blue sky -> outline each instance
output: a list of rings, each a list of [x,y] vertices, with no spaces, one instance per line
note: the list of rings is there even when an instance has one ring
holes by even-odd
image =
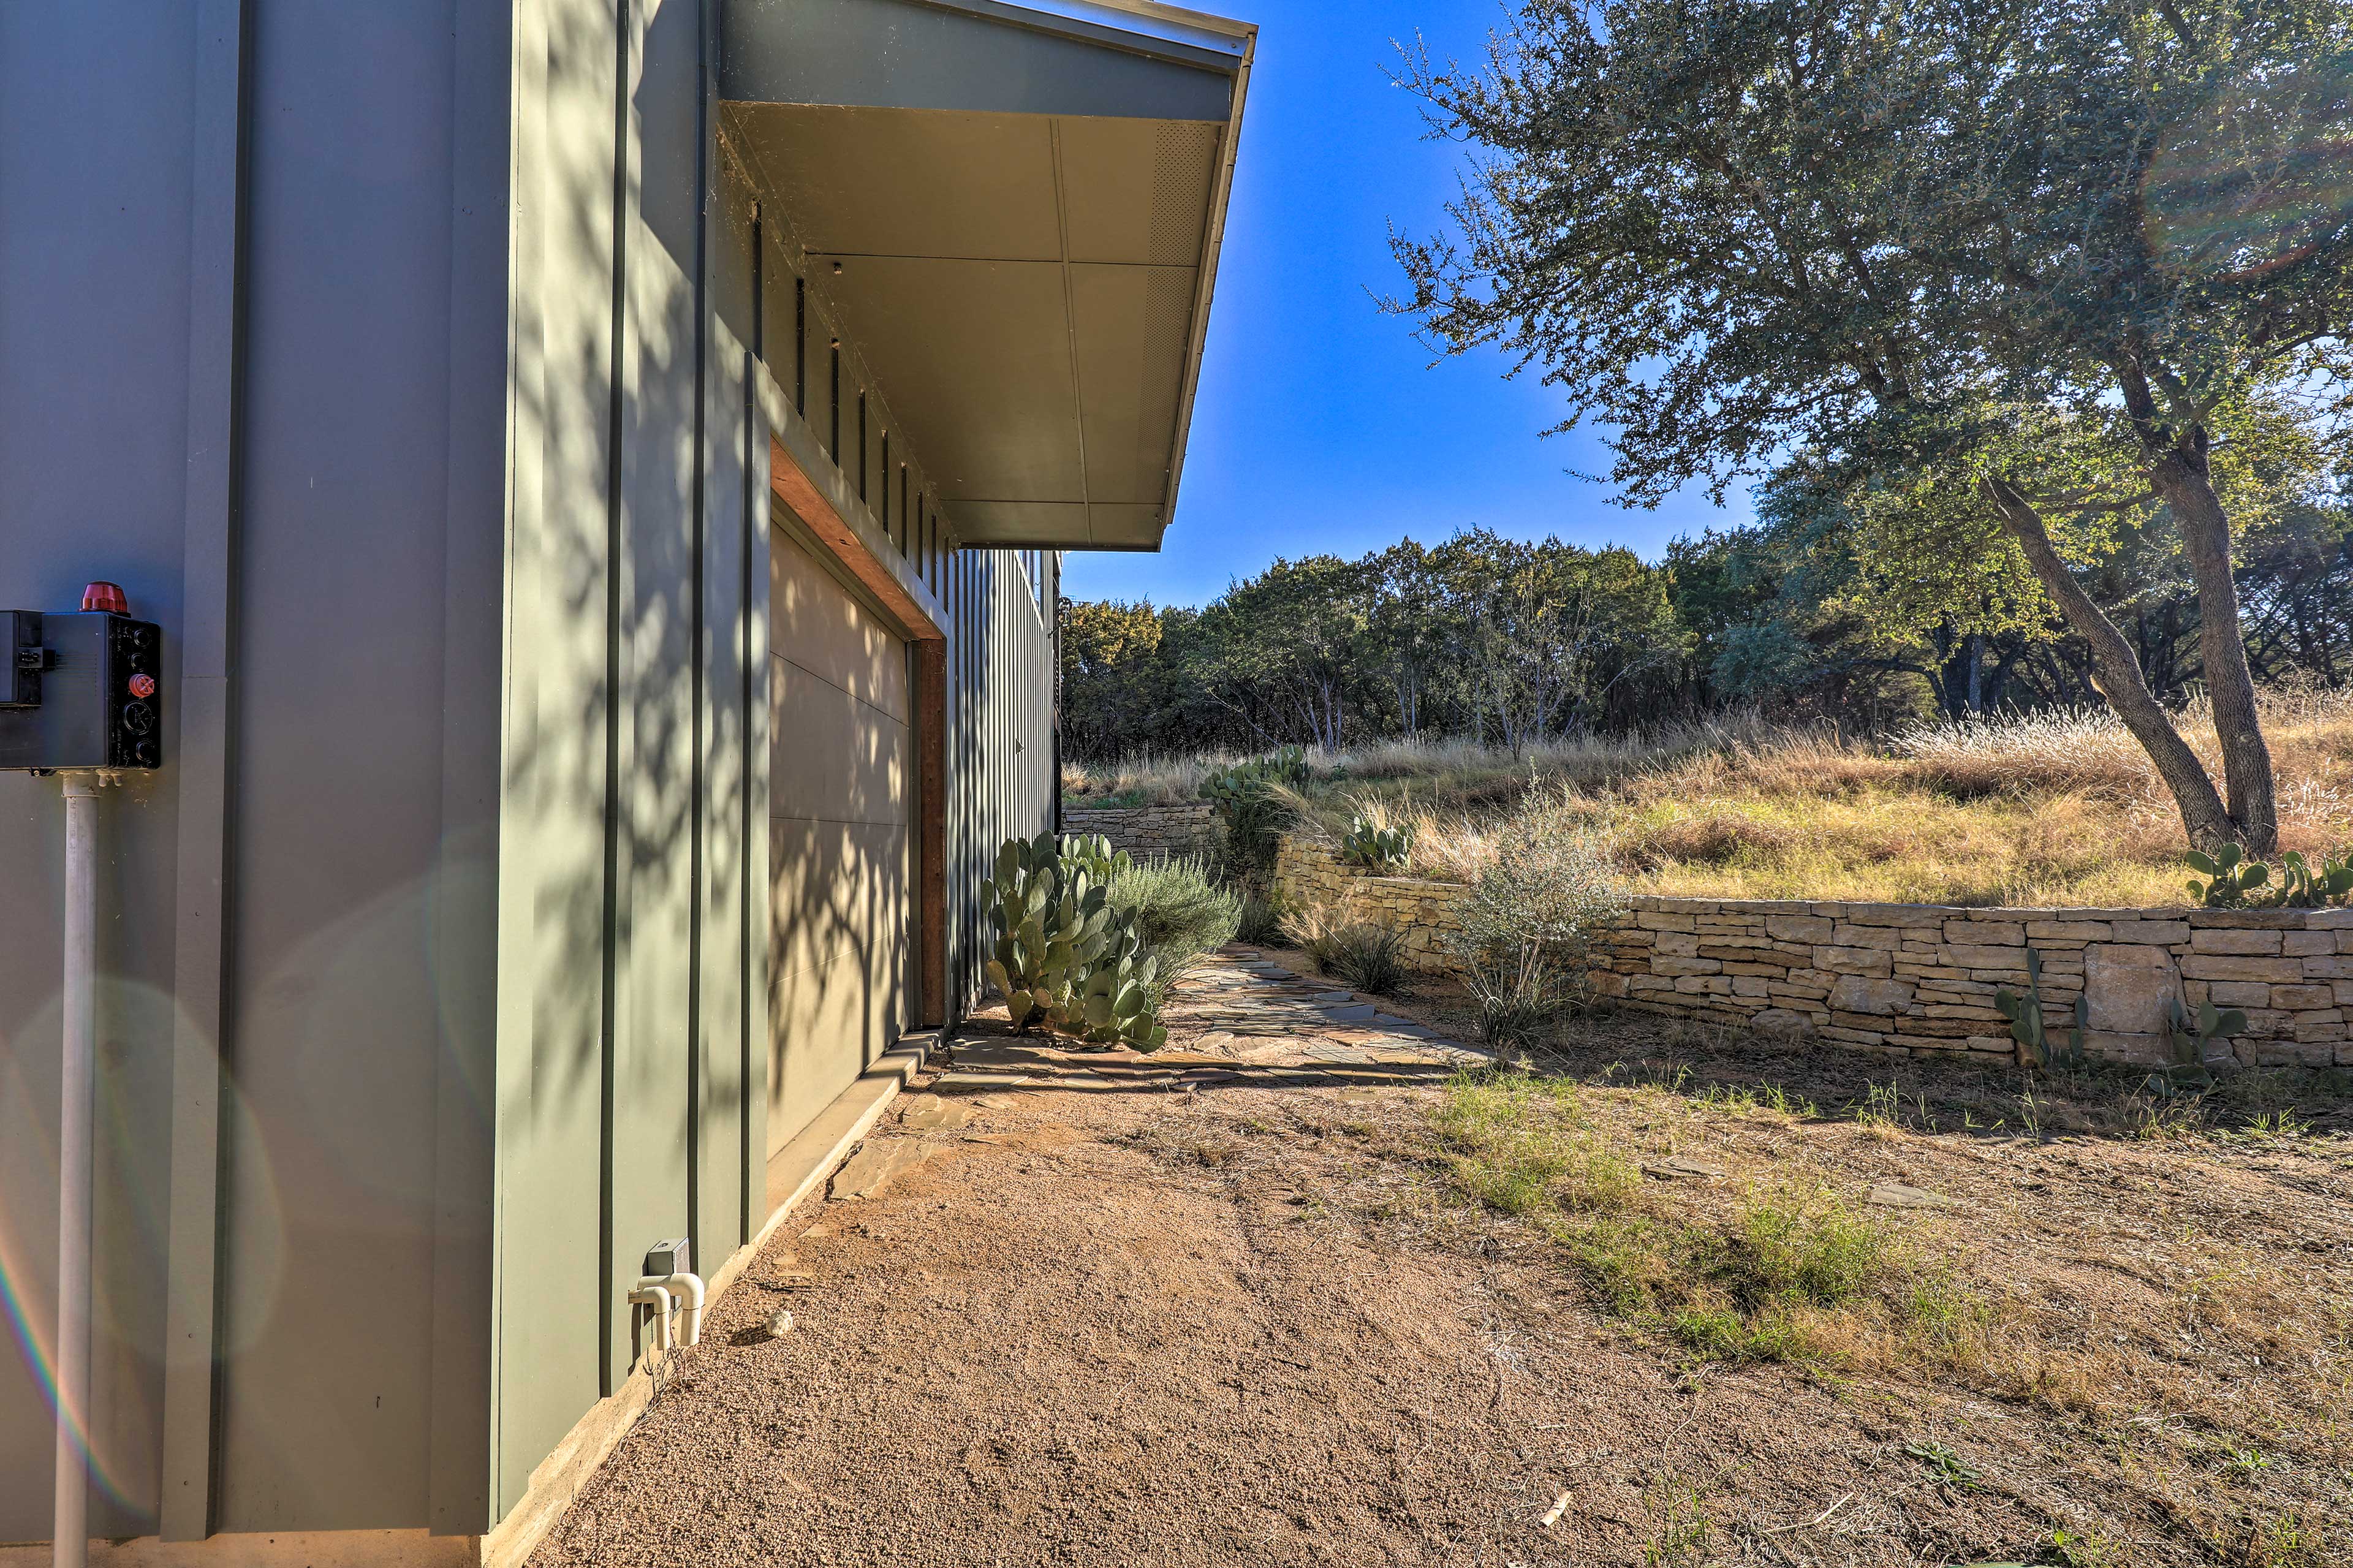
[[[1532,539],[1552,533],[1583,544],[1624,543],[1654,559],[1675,534],[1749,518],[1744,493],[1722,512],[1692,491],[1651,512],[1616,507],[1606,487],[1574,479],[1567,470],[1604,471],[1609,455],[1588,430],[1539,438],[1564,413],[1559,397],[1531,375],[1506,382],[1500,355],[1431,362],[1405,319],[1379,314],[1374,300],[1401,282],[1386,246],[1388,226],[1426,233],[1440,222],[1463,154],[1461,146],[1424,140],[1415,100],[1388,82],[1394,40],[1423,34],[1436,54],[1475,58],[1504,15],[1497,0],[1211,0],[1208,6],[1259,22],[1261,29],[1200,391],[1176,518],[1158,555],[1074,552],[1065,560],[1071,595],[1199,605],[1281,555],[1360,554],[1409,534],[1430,542],[1472,525]]]

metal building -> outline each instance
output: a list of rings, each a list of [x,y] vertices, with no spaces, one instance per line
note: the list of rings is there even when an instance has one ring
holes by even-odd
[[[1156,548],[1176,501],[1255,31],[1146,0],[157,0],[119,6],[22,0],[0,8],[0,609],[69,610],[101,578],[163,629],[163,767],[106,790],[100,810],[93,1369],[87,1409],[92,1562],[232,1563],[518,1562],[646,1398],[628,1292],[652,1242],[684,1236],[714,1288],[856,1125],[860,1096],[976,997],[980,871],[1002,837],[1048,827],[1055,812],[1054,610],[1062,551]],[[0,1295],[21,1352],[0,1359],[0,1565],[48,1561],[55,1409],[62,808],[56,779],[0,773]]]

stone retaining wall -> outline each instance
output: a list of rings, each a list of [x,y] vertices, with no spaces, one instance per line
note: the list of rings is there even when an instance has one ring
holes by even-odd
[[[1224,826],[1212,805],[1203,801],[1180,804],[1111,809],[1068,808],[1064,812],[1064,831],[1071,834],[1105,836],[1114,847],[1138,857],[1212,853],[1223,846]]]
[[[2346,1019],[2353,1014],[2353,910],[2235,911],[2199,910],[2012,909],[1639,898],[1626,924],[1600,939],[1601,989],[1632,1009],[1718,1021],[1895,1054],[2016,1051],[1992,1000],[1998,988],[2025,991],[2029,946],[2041,953],[2045,1020],[2056,1030],[2071,1026],[2076,997],[2088,1000],[2086,1051],[2110,1059],[2154,1063],[2170,1059],[2165,1031],[2167,998],[2244,1009],[2248,1029],[2228,1043],[2231,1055],[2245,1064],[2353,1065]]]
[[[2076,997],[2087,999],[2087,1051],[2108,1059],[2149,1063],[2169,1060],[2165,1009],[2168,997],[2244,1010],[2249,1026],[2228,1044],[2231,1058],[2249,1065],[2353,1066],[2353,910],[2271,910],[1950,908],[1939,906],[1633,898],[1625,921],[1597,938],[1598,989],[1630,1010],[1726,1023],[1788,1038],[1810,1038],[1891,1055],[1974,1053],[2014,1057],[2016,1047],[1992,1002],[1999,987],[2025,992],[2029,946],[2041,954],[2045,1019],[2055,1031],[2071,1027]],[[1450,884],[1365,876],[1342,866],[1320,845],[1286,843],[1278,862],[1278,885],[1286,898],[1350,899],[1404,926],[1423,971],[1452,969],[1441,940],[1461,889]]]
[[[1419,973],[1451,973],[1458,966],[1444,940],[1460,928],[1454,908],[1463,890],[1459,884],[1405,878],[1375,876],[1341,863],[1331,850],[1321,844],[1286,837],[1279,848],[1275,871],[1277,896],[1289,905],[1315,901],[1360,909],[1367,917],[1405,931],[1407,966]]]

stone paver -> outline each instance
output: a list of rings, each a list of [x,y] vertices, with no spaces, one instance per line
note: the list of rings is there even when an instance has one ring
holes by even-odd
[[[879,1193],[899,1175],[921,1163],[932,1153],[931,1147],[911,1139],[895,1139],[887,1141],[869,1141],[836,1173],[829,1185],[829,1196],[837,1201],[870,1197]]]
[[[959,1128],[971,1120],[977,1107],[971,1099],[945,1099],[934,1094],[916,1096],[900,1116],[901,1125],[913,1131],[941,1131]]]
[[[1450,1070],[1491,1059],[1486,1055],[1410,1020],[1382,1011],[1377,1000],[1303,977],[1246,948],[1231,947],[1201,960],[1172,986],[1164,1020],[1177,1031],[1198,1026],[1203,1031],[1188,1042],[1191,1051],[1266,1068],[1373,1069],[1376,1082],[1382,1068]]]

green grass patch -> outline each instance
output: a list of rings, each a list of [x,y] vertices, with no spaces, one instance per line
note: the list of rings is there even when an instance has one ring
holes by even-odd
[[[1926,1259],[1905,1232],[1815,1184],[1797,1182],[1692,1197],[1646,1183],[1638,1163],[1615,1146],[1588,1110],[1579,1085],[1565,1080],[1481,1074],[1456,1079],[1435,1114],[1435,1130],[1451,1185],[1461,1196],[1546,1234],[1604,1309],[1655,1331],[1709,1360],[1846,1363],[1867,1360],[1936,1358],[1979,1334],[1988,1310],[1951,1266]]]

